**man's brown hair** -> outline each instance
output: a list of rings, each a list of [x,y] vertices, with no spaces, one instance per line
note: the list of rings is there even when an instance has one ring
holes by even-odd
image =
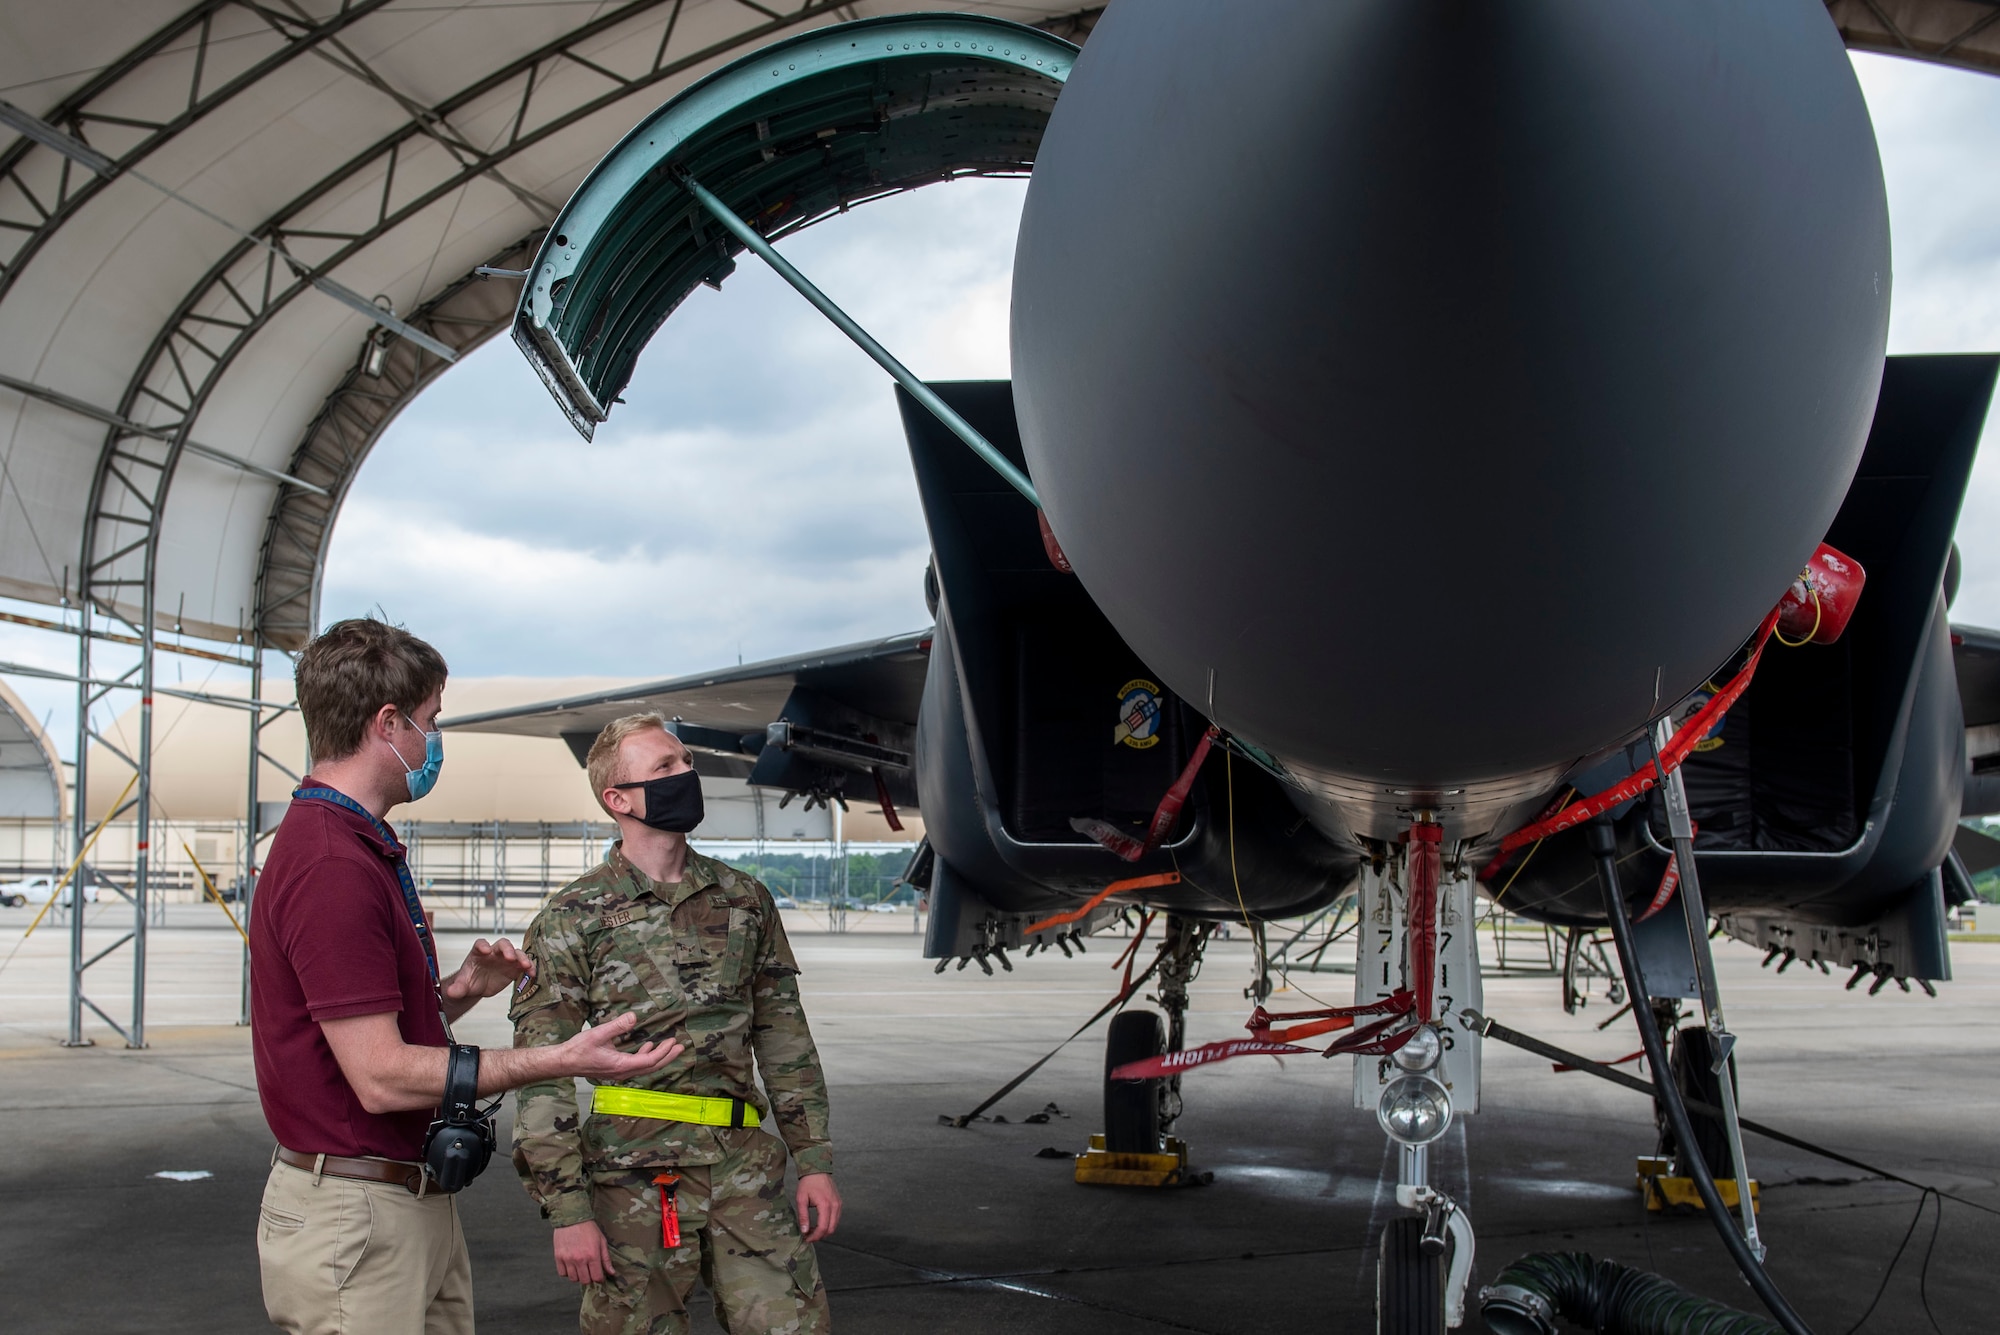
[[[314,760],[341,760],[358,752],[365,738],[369,722],[385,703],[394,705],[408,717],[446,684],[447,666],[439,651],[402,628],[370,618],[342,620],[330,626],[308,644],[297,661],[295,673],[297,700],[306,729],[309,746]]]
[[[592,743],[585,762],[593,797],[607,814],[616,814],[604,803],[603,791],[620,781],[619,755],[623,742],[634,735],[654,728],[672,735],[665,717],[656,711],[622,716],[607,724]]]

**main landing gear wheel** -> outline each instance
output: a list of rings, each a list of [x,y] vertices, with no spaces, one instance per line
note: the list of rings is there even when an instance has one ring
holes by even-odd
[[[1384,1229],[1380,1241],[1377,1282],[1377,1335],[1446,1335],[1447,1285],[1452,1243],[1433,1253],[1421,1246],[1426,1221],[1420,1215],[1394,1218]]]
[[[1161,1055],[1165,1050],[1165,1035],[1161,1017],[1152,1010],[1132,1009],[1113,1016],[1107,1036],[1105,1058],[1104,1107],[1105,1149],[1112,1153],[1158,1154],[1161,1147],[1160,1079],[1140,1081],[1113,1081],[1110,1072],[1123,1065]]]

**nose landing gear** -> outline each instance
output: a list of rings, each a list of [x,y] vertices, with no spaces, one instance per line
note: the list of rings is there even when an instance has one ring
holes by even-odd
[[[1377,1267],[1378,1335],[1431,1335],[1462,1326],[1475,1246],[1470,1220],[1448,1195],[1428,1184],[1428,1147],[1403,1145],[1399,1155],[1398,1204],[1417,1213],[1389,1221],[1381,1236]]]
[[[1389,1221],[1378,1240],[1377,1335],[1440,1335],[1463,1324],[1475,1243],[1466,1211],[1430,1181],[1429,1145],[1447,1132],[1454,1114],[1475,1112],[1478,1102],[1480,1035],[1459,1014],[1482,1003],[1474,928],[1472,871],[1442,844],[1437,824],[1420,815],[1403,845],[1362,871],[1359,905],[1364,938],[1356,963],[1356,1005],[1378,1001],[1405,987],[1413,993],[1414,1034],[1386,1056],[1356,1056],[1355,1105],[1372,1110],[1398,1150],[1397,1204],[1411,1214]]]

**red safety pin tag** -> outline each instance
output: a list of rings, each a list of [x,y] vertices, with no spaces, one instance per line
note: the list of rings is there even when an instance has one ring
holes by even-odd
[[[663,1245],[670,1250],[678,1248],[681,1242],[681,1235],[676,1196],[680,1179],[678,1173],[666,1172],[656,1176],[652,1181],[660,1187],[662,1215],[662,1233]]]

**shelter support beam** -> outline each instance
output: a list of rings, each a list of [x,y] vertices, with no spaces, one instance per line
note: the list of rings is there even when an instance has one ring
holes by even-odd
[[[255,712],[269,710],[284,712],[296,709],[296,705],[255,699],[248,700],[177,688],[158,687],[156,694],[211,705]],[[134,683],[124,680],[110,680],[98,678],[80,679],[67,674],[11,662],[0,662],[0,675],[17,675],[62,681],[73,681],[85,686],[104,690],[134,687]],[[107,746],[102,738],[92,738]]]
[[[151,857],[150,853],[152,801],[150,769],[153,755],[154,691],[156,625],[157,529],[146,549],[145,583],[142,598],[138,739],[138,772],[133,897],[134,916],[131,1027],[126,1037],[129,1048],[145,1048],[146,951],[148,942]]]
[[[108,159],[86,145],[6,101],[0,99],[0,122],[105,178],[123,174],[163,194],[225,228],[251,244],[263,248],[289,269],[298,270],[297,262],[272,240],[241,226],[130,166],[121,171]],[[322,273],[306,278],[313,288],[392,332],[416,342],[450,362],[457,357],[453,351],[360,294]]]
[[[251,954],[247,935],[254,906],[254,889],[258,863],[258,844],[261,813],[259,795],[259,760],[262,753],[261,734],[267,720],[260,703],[248,717],[246,763],[247,782],[239,905],[245,937],[242,949],[239,1025],[250,1024],[251,996]],[[262,649],[260,640],[253,637],[251,673],[249,696],[254,703],[260,701],[262,684]]]
[[[240,656],[196,648],[181,644],[158,646],[161,652],[219,662],[242,667],[251,665]],[[0,612],[0,621],[69,634],[77,633],[74,628],[61,622],[31,617],[9,612]],[[97,639],[107,642],[137,646],[140,642],[137,637],[102,631],[94,633]],[[57,680],[75,680],[67,674],[54,674]],[[41,675],[39,670],[23,669],[29,675]],[[0,667],[0,672],[12,670]]]
[[[146,426],[52,388],[0,374],[0,386],[113,427],[122,432],[164,441],[172,439],[174,432],[165,429]],[[322,496],[332,496],[327,489],[280,471],[267,468],[212,446],[188,438],[184,443],[185,449],[201,457],[282,485],[297,487]]]
[[[84,949],[85,889],[91,882],[91,869],[81,856],[86,846],[89,743],[91,731],[89,712],[95,698],[90,683],[91,609],[87,600],[79,605],[76,745],[73,769],[73,837],[80,864],[75,868],[71,894],[68,1023],[64,1046],[75,1047],[90,1045],[82,1032]]]

